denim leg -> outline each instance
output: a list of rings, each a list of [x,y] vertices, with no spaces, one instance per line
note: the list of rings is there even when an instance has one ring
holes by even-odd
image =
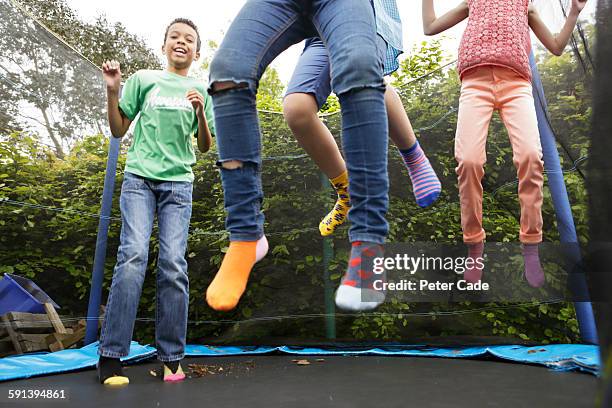
[[[388,232],[388,224],[385,217],[388,207],[388,192],[389,186],[387,170],[388,129],[386,109],[384,102],[384,92],[376,88],[364,88],[357,91],[348,92],[339,96],[342,109],[343,135],[343,146],[349,177],[349,193],[352,205],[348,215],[351,225],[349,231],[349,238],[350,242],[363,241],[383,244]]]
[[[213,99],[219,158],[221,163],[234,160],[242,163],[243,167],[232,170],[220,167],[224,191],[225,207],[227,212],[226,225],[231,241],[256,241],[263,233],[263,215],[261,211],[262,192],[260,176],[261,158],[261,138],[255,99],[257,87],[262,74],[271,61],[285,49],[305,38],[307,31],[312,36],[313,30],[303,14],[303,0],[249,0],[243,7],[231,25],[211,63],[210,70],[209,91]],[[232,83],[230,89],[215,88],[222,83]]]
[[[331,63],[332,86],[339,97],[342,113],[343,148],[349,175],[349,191],[352,207],[349,213],[350,226],[349,237],[351,242],[364,241],[382,244],[388,232],[388,224],[385,218],[388,207],[388,179],[387,168],[388,124],[384,98],[383,64],[385,47],[382,38],[376,34],[375,18],[370,2],[366,0],[313,0],[313,21],[328,49]]]
[[[328,53],[325,45],[319,37],[307,39],[305,47],[297,63],[291,78],[288,84],[285,96],[296,93],[302,93],[314,95],[319,110],[324,105],[331,93],[331,87],[330,66]]]
[[[371,87],[384,89],[383,70],[386,45],[382,45],[383,39],[377,34],[374,11],[370,0],[311,0],[312,6],[312,22],[318,32],[328,51],[331,65],[331,76],[332,88],[337,95],[359,88]]]
[[[103,356],[116,358],[128,355],[143,283],[145,276],[148,258],[149,241],[153,225],[156,206],[156,197],[143,178],[129,173],[125,173],[120,199],[120,204],[122,223],[119,248],[110,291],[100,339],[99,354]]]
[[[162,182],[156,184],[158,221],[159,231],[159,251],[157,271],[156,332],[156,347],[158,351],[158,359],[165,362],[179,360],[184,357],[188,314],[189,288],[187,269],[187,262],[185,258],[190,220],[192,209],[192,182]]]
[[[261,181],[261,167],[255,163],[249,162],[245,162],[242,167],[232,170],[221,168],[221,176],[225,200],[225,208],[227,213],[226,222],[226,228],[230,233],[230,241],[258,241],[263,235],[264,216],[261,210],[261,206],[263,202],[263,193]]]

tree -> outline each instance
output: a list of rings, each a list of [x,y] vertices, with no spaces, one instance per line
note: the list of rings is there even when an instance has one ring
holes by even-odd
[[[23,0],[21,4],[38,19],[64,38],[70,39],[71,45],[94,64],[78,57],[71,48],[30,18],[21,10],[8,1],[0,1],[0,46],[4,50],[0,59],[0,104],[3,113],[0,126],[4,131],[27,130],[42,135],[46,134],[51,141],[56,155],[63,159],[66,150],[87,134],[102,133],[105,121],[104,89],[97,66],[107,59],[116,59],[123,63],[125,73],[129,74],[143,68],[159,68],[159,62],[141,40],[131,34],[120,24],[110,25],[104,17],[99,17],[94,25],[80,21],[72,9],[66,5],[65,0],[50,2],[39,0]]]
[[[145,45],[144,40],[128,32],[125,26],[120,23],[110,23],[104,15],[99,15],[93,24],[81,21],[74,11],[67,5],[66,0],[56,0],[51,2],[44,0],[18,0],[20,4],[40,22],[83,55],[97,66],[101,66],[104,61],[113,59],[121,62],[122,70],[126,77],[141,69],[157,69],[161,68],[160,62],[153,51]]]
[[[258,109],[274,111],[282,111],[282,103],[283,93],[285,86],[282,82],[275,68],[269,66],[264,73],[259,83],[257,98],[257,105]]]
[[[256,104],[258,109],[263,110],[275,111],[280,112],[282,109],[282,103],[283,93],[285,86],[279,76],[278,71],[270,65],[265,71],[259,82],[258,91],[256,99]],[[219,46],[217,42],[213,40],[202,40],[201,59],[200,66],[193,70],[197,75],[202,76],[209,70],[210,64]]]

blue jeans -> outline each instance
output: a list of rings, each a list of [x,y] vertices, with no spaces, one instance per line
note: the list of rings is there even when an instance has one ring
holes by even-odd
[[[304,49],[300,57],[289,82],[285,96],[294,93],[300,93],[311,94],[315,99],[319,110],[324,105],[332,91],[331,86],[331,70],[328,53],[324,43],[320,38],[314,37],[306,40]],[[379,35],[377,40],[380,54],[385,56],[387,45],[383,38]]]
[[[159,252],[156,277],[156,345],[159,360],[167,362],[183,359],[186,339],[188,304],[188,285],[187,264],[185,256],[189,226],[192,208],[192,183],[186,182],[154,181],[126,172],[124,177],[120,199],[122,222],[120,242],[100,340],[99,355],[116,358],[128,356],[136,316],[148,261],[149,243],[156,213],[157,213],[159,233]]]
[[[261,209],[263,194],[261,187],[261,140],[255,98],[258,83],[265,69],[275,57],[290,46],[306,38],[320,37],[327,48],[331,65],[331,84],[340,101],[342,110],[343,144],[349,177],[352,207],[349,217],[351,224],[349,240],[383,243],[388,231],[388,225],[385,218],[388,205],[387,146],[388,131],[386,111],[384,102],[383,55],[380,50],[373,9],[369,0],[249,0],[235,18],[210,66],[210,92],[213,98],[220,163],[234,160],[242,162],[242,167],[233,171],[220,167],[227,213],[226,225],[232,241],[254,241],[262,237],[264,219]],[[217,83],[232,83],[231,89],[216,88]]]
[[[311,94],[315,99],[319,110],[324,105],[332,91],[331,86],[331,69],[327,49],[321,39],[314,37],[306,40],[304,49],[300,57],[287,87],[286,95],[297,93]]]

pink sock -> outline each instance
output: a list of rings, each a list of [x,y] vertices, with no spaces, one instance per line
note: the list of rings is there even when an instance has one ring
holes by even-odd
[[[524,261],[525,269],[524,273],[529,285],[535,288],[538,288],[544,285],[545,281],[545,276],[540,261],[539,257],[538,244],[523,244],[522,249]]]

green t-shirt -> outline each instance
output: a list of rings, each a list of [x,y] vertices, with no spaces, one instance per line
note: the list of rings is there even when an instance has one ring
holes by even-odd
[[[186,181],[193,182],[194,177],[191,166],[196,162],[193,137],[197,136],[198,124],[194,108],[186,97],[187,91],[195,89],[205,97],[205,115],[211,134],[215,134],[212,101],[201,81],[165,71],[151,70],[140,70],[130,77],[124,85],[119,107],[128,119],[133,120],[138,116],[134,129],[133,141],[128,151],[125,171],[153,180],[168,181]]]

